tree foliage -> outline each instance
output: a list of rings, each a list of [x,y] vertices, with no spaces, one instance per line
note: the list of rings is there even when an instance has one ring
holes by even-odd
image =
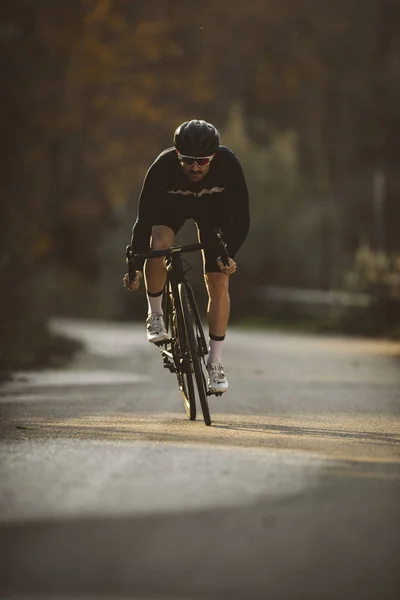
[[[367,239],[375,250],[393,254],[400,250],[400,180],[397,167],[399,152],[400,59],[399,4],[396,0],[336,0],[251,0],[227,5],[224,0],[193,2],[110,0],[15,0],[0,6],[0,33],[3,142],[0,215],[1,251],[0,271],[4,298],[1,327],[4,354],[17,334],[15,324],[22,316],[27,324],[38,318],[38,281],[51,273],[63,291],[75,287],[79,298],[79,281],[95,282],[104,272],[106,239],[115,239],[113,259],[127,241],[144,172],[162,148],[171,145],[174,128],[185,119],[201,117],[216,123],[245,165],[256,219],[247,243],[246,260],[257,247],[257,270],[249,268],[246,274],[262,282],[330,287],[339,285],[362,240]],[[238,107],[243,136],[235,142],[232,113]],[[384,196],[376,196],[375,173],[384,173]]]

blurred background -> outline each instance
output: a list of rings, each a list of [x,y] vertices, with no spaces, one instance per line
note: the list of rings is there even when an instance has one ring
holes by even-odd
[[[149,165],[164,148],[171,146],[174,129],[183,121],[198,117],[212,122],[221,132],[221,141],[235,152],[244,168],[250,193],[252,222],[248,238],[238,255],[238,273],[232,280],[232,323],[254,326],[285,326],[362,335],[400,337],[400,3],[396,0],[253,0],[237,4],[223,0],[181,1],[160,0],[14,0],[0,5],[0,74],[2,134],[0,228],[1,327],[0,358],[3,371],[60,360],[73,349],[73,344],[50,335],[47,324],[54,315],[110,320],[144,320],[147,309],[143,287],[135,296],[122,289],[126,246],[129,242],[142,182]],[[205,301],[199,257],[192,257],[190,276],[201,302]],[[195,226],[188,222],[178,241],[194,240]]]

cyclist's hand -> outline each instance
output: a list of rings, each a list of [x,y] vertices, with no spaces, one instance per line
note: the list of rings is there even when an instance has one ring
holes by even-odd
[[[129,279],[129,273],[126,273],[123,278],[123,284],[126,289],[130,291],[135,291],[139,288],[140,284],[140,281],[144,274],[140,271],[136,271],[136,276],[132,282],[130,284]]]
[[[229,265],[227,266],[224,265],[220,257],[217,258],[217,263],[222,273],[227,274],[225,275],[230,275],[236,272],[236,262],[231,258],[229,258]]]

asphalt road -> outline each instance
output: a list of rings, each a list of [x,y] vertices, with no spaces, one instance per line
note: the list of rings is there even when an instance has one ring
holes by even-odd
[[[400,597],[400,343],[230,329],[225,346],[224,361],[231,389],[222,397],[211,399],[212,427],[205,427],[200,414],[194,423],[186,418],[174,375],[163,369],[158,350],[146,342],[143,325],[57,321],[56,328],[85,341],[85,349],[67,369],[21,374],[0,388],[0,598],[86,599],[234,599],[392,599]]]

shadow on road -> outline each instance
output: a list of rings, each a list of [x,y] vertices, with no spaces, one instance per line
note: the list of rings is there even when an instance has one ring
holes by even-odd
[[[53,598],[61,596],[106,598],[125,597],[218,599],[236,600],[269,598],[291,600],[335,600],[339,598],[350,600],[395,599],[399,590],[398,553],[399,543],[396,525],[400,516],[395,482],[350,478],[344,484],[340,479],[322,476],[318,487],[285,499],[262,497],[247,506],[162,514],[72,518],[0,525],[0,534],[3,558],[0,567],[0,595],[33,594]]]
[[[299,437],[330,438],[340,440],[352,440],[364,443],[400,446],[400,434],[390,432],[362,431],[351,431],[326,427],[313,427],[306,425],[290,425],[271,423],[264,418],[253,422],[250,417],[236,416],[231,421],[228,415],[223,415],[224,422],[221,422],[221,415],[217,415],[210,428],[204,426],[200,416],[196,422],[189,422],[184,416],[144,414],[136,415],[117,413],[116,414],[86,415],[71,417],[56,416],[47,418],[41,417],[28,417],[16,419],[11,427],[26,431],[32,438],[37,434],[50,438],[54,436],[88,439],[151,439],[195,442],[220,443],[222,433],[230,445],[252,445],[252,439],[255,446],[274,438],[278,435],[282,436]],[[243,432],[249,435],[233,436],[228,432]]]
[[[223,424],[215,423],[212,425],[216,428],[249,431],[275,432],[287,435],[302,436],[308,436],[327,437],[351,439],[362,440],[366,442],[393,444],[400,444],[400,434],[357,431],[345,431],[322,428],[316,428],[301,426],[291,426],[267,424],[253,423],[247,423]]]

